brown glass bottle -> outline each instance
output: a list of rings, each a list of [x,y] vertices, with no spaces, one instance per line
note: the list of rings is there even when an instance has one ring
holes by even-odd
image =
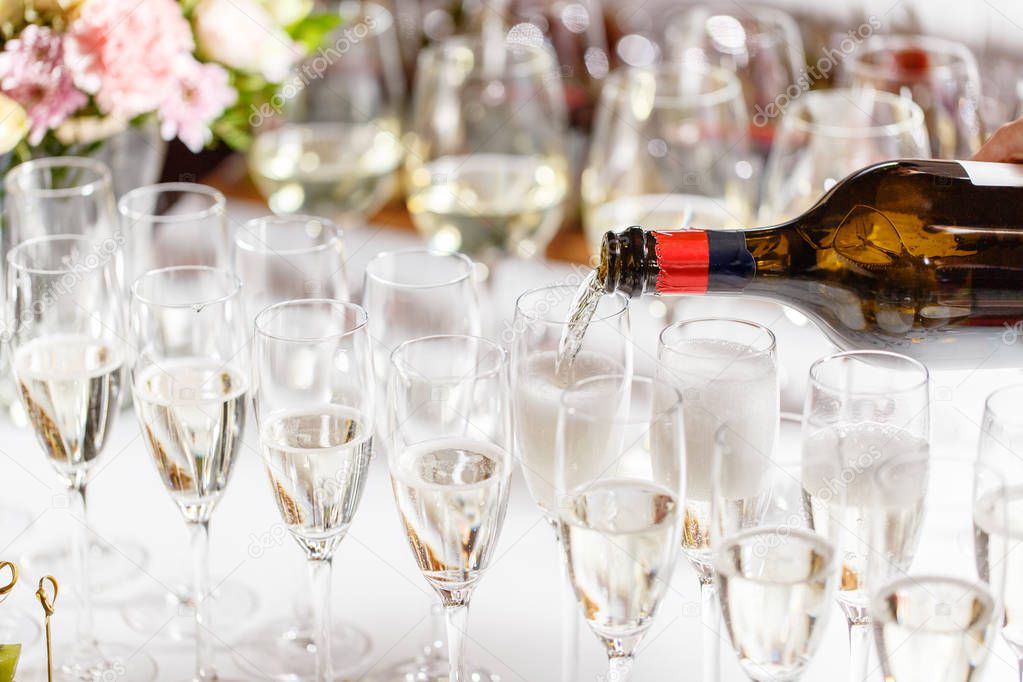
[[[881,348],[898,351],[940,367],[1023,366],[1023,167],[1006,164],[927,160],[902,160],[882,163],[860,170],[835,185],[818,203],[801,216],[781,225],[740,231],[650,231],[636,227],[604,236],[598,273],[606,291],[621,291],[629,295],[741,293],[784,303],[808,315],[841,348]]]

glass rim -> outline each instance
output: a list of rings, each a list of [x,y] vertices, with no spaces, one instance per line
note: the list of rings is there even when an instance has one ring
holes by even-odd
[[[4,180],[5,189],[10,194],[20,194],[49,198],[69,198],[77,196],[89,196],[104,188],[112,192],[112,173],[107,165],[95,159],[79,156],[54,156],[30,160],[17,165],[8,172]],[[20,180],[41,169],[51,169],[61,167],[71,167],[85,169],[95,173],[96,177],[84,182],[65,188],[50,188],[26,187],[20,184]]]
[[[531,321],[564,328],[569,322],[563,319],[559,321],[540,316],[524,309],[521,304],[526,297],[534,296],[543,292],[558,289],[566,289],[571,291],[573,295],[579,289],[579,285],[563,284],[549,284],[528,289],[521,293],[515,300],[515,314]],[[604,298],[611,297],[620,301],[621,305],[615,311],[601,315],[594,313],[589,323],[606,321],[615,318],[620,317],[629,311],[630,303],[629,298],[619,291],[604,293]]]
[[[1008,395],[1018,393],[1020,398],[1023,398],[1023,382],[1000,387],[989,393],[984,402],[984,422],[989,414],[1000,422],[1014,425],[1023,426],[1023,411],[1018,410],[1022,403],[1016,403],[1014,411],[996,407],[995,403]],[[982,428],[982,433],[986,430]]]
[[[509,353],[503,346],[496,342],[481,336],[466,334],[435,334],[426,336],[409,339],[399,344],[389,355],[390,367],[403,376],[415,375],[431,383],[447,383],[494,377],[506,370],[509,360]],[[408,364],[399,361],[400,354],[404,353],[406,349],[426,342],[432,342],[451,339],[470,340],[497,352],[497,360],[494,366],[487,369],[464,373],[456,376],[436,377],[426,377],[421,372],[412,371]]]
[[[589,384],[614,380],[619,385],[629,383],[631,396],[631,386],[641,384],[667,389],[674,398],[667,406],[660,406],[657,415],[662,416],[675,411],[682,411],[683,399],[682,394],[675,385],[665,380],[656,377],[639,374],[609,373],[590,376],[574,382],[563,390],[558,403],[559,412],[563,412],[574,419],[605,424],[638,424],[650,421],[649,417],[627,415],[623,416],[619,415],[609,418],[605,415],[598,415],[592,414],[582,407],[574,407],[569,400],[573,393]]]
[[[253,323],[257,335],[276,341],[295,343],[316,343],[342,339],[353,335],[364,329],[368,322],[368,313],[363,307],[357,304],[332,298],[304,298],[278,302],[265,307],[256,314]],[[291,336],[269,332],[265,327],[265,321],[268,314],[279,309],[305,307],[313,305],[329,307],[335,310],[351,311],[356,313],[356,323],[349,329],[328,334],[322,334],[318,336]]]
[[[118,209],[122,216],[129,219],[134,223],[143,221],[167,224],[200,220],[214,216],[226,216],[226,199],[222,192],[213,187],[199,183],[177,182],[169,182],[141,186],[126,192],[118,201]],[[200,210],[179,214],[158,215],[131,208],[130,202],[141,197],[152,196],[173,192],[206,196],[213,204]]]
[[[501,72],[496,78],[487,78],[494,80],[513,78],[552,71],[555,67],[556,61],[547,45],[523,41],[512,41],[505,38],[502,42],[506,56],[512,49],[528,51],[532,56],[526,62],[514,64],[505,63]],[[453,50],[461,48],[469,49],[475,57],[482,49],[484,41],[481,36],[455,35],[446,37],[423,48],[417,58],[417,70],[422,68],[429,69],[431,64],[437,65]],[[478,77],[478,66],[475,62],[467,77]]]
[[[767,36],[771,39],[765,46],[773,47],[784,42],[788,36],[785,34],[799,30],[792,16],[780,8],[759,4],[740,8],[762,29],[751,35],[759,37]],[[737,19],[741,23],[744,17],[725,11],[718,11],[715,7],[706,4],[678,7],[667,14],[665,25],[665,34],[670,41],[672,35],[677,33],[679,26],[695,15],[695,10],[705,10],[708,18],[716,16],[731,16]]]
[[[460,252],[426,247],[413,247],[379,252],[367,264],[365,270],[365,277],[394,288],[405,289],[430,289],[454,285],[469,279],[474,275],[475,267],[472,260]],[[424,284],[409,284],[396,281],[373,272],[374,265],[386,259],[413,254],[416,253],[433,257],[453,258],[466,268],[465,272],[441,282],[436,282]]]
[[[632,74],[649,73],[658,81],[662,76],[680,71],[691,72],[695,75],[712,76],[716,81],[716,87],[689,94],[661,94],[656,87],[653,99],[654,105],[686,107],[714,106],[731,101],[739,103],[743,102],[742,88],[737,76],[724,68],[688,59],[682,58],[646,66],[627,66],[614,69],[605,80],[602,90],[615,100],[619,101],[628,96],[626,80]]]
[[[677,321],[664,327],[658,335],[658,348],[680,355],[685,355],[682,351],[676,347],[680,344],[670,344],[665,341],[665,336],[674,331],[690,325],[709,323],[722,323],[765,332],[769,344],[761,349],[745,343],[754,351],[741,359],[764,357],[777,351],[777,338],[773,331],[764,325],[753,321],[731,317],[701,317]]]
[[[898,361],[922,373],[922,378],[908,386],[896,388],[859,389],[850,392],[862,395],[899,394],[914,391],[928,384],[930,377],[928,368],[921,362],[908,356],[891,351],[870,349],[844,351],[833,353],[817,359],[811,365],[808,371],[809,381],[812,387],[834,392],[846,390],[821,379],[818,375],[821,367],[837,360],[854,359],[869,357],[885,358]]]
[[[200,265],[179,265],[153,269],[138,276],[131,285],[131,292],[132,298],[147,306],[166,308],[189,308],[200,304],[206,306],[228,301],[238,296],[242,287],[242,282],[232,271],[222,268]],[[186,272],[214,274],[224,277],[229,286],[229,291],[213,297],[178,303],[167,303],[139,293],[140,286],[146,281],[181,272]]]
[[[925,116],[921,107],[909,98],[884,91],[867,88],[844,87],[806,92],[791,103],[791,108],[785,112],[782,118],[782,125],[806,133],[818,133],[830,137],[852,139],[866,139],[911,133],[914,129],[925,130],[924,124]],[[869,93],[875,100],[883,102],[894,110],[897,106],[904,108],[909,115],[904,119],[896,122],[855,127],[812,122],[800,118],[797,113],[807,109],[808,103],[817,100],[836,99],[840,97],[853,100],[862,93]]]
[[[7,262],[10,268],[22,272],[39,275],[61,275],[83,269],[70,264],[62,268],[45,268],[29,266],[18,262],[16,257],[27,251],[28,247],[50,242],[77,242],[97,246],[105,241],[81,234],[65,233],[64,234],[46,235],[35,237],[21,241],[7,252]],[[102,262],[93,267],[84,267],[88,271],[96,270],[99,265],[106,265]]]
[[[270,215],[248,220],[235,233],[233,241],[238,248],[252,253],[287,255],[297,255],[315,253],[328,250],[342,242],[343,230],[333,220],[305,214],[290,214],[288,215]],[[282,224],[288,227],[302,227],[300,223],[319,222],[330,230],[329,238],[319,243],[310,246],[299,248],[272,248],[260,240],[258,245],[252,240],[243,239],[243,235],[253,236],[250,227],[268,224]]]
[[[854,53],[847,67],[850,72],[870,77],[890,80],[895,73],[891,68],[866,61],[867,57],[887,51],[911,48],[916,48],[926,53],[951,58],[951,62],[934,65],[928,64],[927,70],[943,78],[961,71],[974,71],[977,67],[976,59],[969,47],[960,42],[939,37],[916,34],[901,33],[886,35],[871,35]]]

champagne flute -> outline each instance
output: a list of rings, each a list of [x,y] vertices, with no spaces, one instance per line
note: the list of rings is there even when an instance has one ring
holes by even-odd
[[[885,92],[868,89],[837,89],[807,92],[790,104],[780,122],[766,167],[760,223],[772,224],[796,217],[810,207],[837,182],[856,170],[877,162],[902,158],[929,158],[930,152],[923,110],[912,100]]]
[[[181,266],[149,271],[133,283],[130,311],[131,332],[137,348],[131,372],[135,409],[146,444],[161,479],[188,524],[191,540],[194,585],[189,605],[194,617],[195,662],[193,680],[200,681],[222,679],[214,671],[211,632],[213,617],[209,563],[209,523],[230,478],[244,431],[249,378],[246,325],[240,294],[241,282],[230,272],[202,266]]]
[[[281,109],[268,118],[260,117],[248,162],[253,179],[274,213],[312,213],[334,217],[344,225],[355,226],[382,206],[394,192],[396,176],[404,151],[401,139],[401,123],[404,94],[404,79],[396,30],[391,12],[373,1],[339,4],[343,24],[326,39],[324,47],[298,67],[281,90],[286,99]]]
[[[745,435],[741,419],[724,422],[715,433],[715,447],[711,462],[712,500],[710,532],[715,578],[725,627],[746,677],[755,682],[799,680],[822,642],[840,571],[839,544],[845,490],[841,485],[842,463],[836,450],[805,451],[801,457],[798,450],[750,452],[743,439]]]
[[[365,310],[356,305],[330,299],[300,299],[269,306],[257,315],[253,368],[253,404],[270,488],[285,526],[307,557],[312,586],[315,670],[313,678],[316,682],[335,682],[332,659],[330,604],[332,556],[349,529],[364,490],[372,453],[375,391]]]
[[[871,549],[867,567],[867,588],[874,636],[884,678],[893,682],[941,681],[965,682],[982,678],[985,662],[997,636],[1005,582],[1006,545],[996,538],[1008,523],[1006,483],[995,469],[961,459],[929,457],[909,452],[887,460],[873,472],[872,497],[873,513],[868,537]],[[901,553],[907,537],[911,537],[914,550],[908,557]],[[905,517],[915,518],[912,527],[901,524]]]
[[[598,375],[577,382],[563,392],[558,420],[556,477],[557,509],[564,560],[587,624],[605,647],[608,655],[608,680],[627,682],[637,646],[652,624],[669,586],[677,558],[682,522],[686,463],[681,394],[669,384],[649,378],[620,375]]]
[[[395,500],[409,544],[424,578],[439,595],[446,617],[450,682],[463,682],[476,678],[466,673],[463,656],[469,601],[494,553],[506,511],[511,472],[511,429],[506,352],[499,345],[476,336],[440,335],[406,341],[393,352],[388,398],[388,427],[391,437],[388,458]]]
[[[525,291],[517,300],[510,338],[502,340],[510,342],[511,380],[517,451],[528,490],[555,532],[555,542],[561,543],[555,489],[556,436],[558,407],[563,389],[582,379],[601,374],[631,375],[633,350],[627,297],[619,293],[601,297],[587,330],[583,343],[566,376],[559,380],[555,371],[559,346],[578,287],[570,285],[553,285]],[[574,680],[577,676],[579,614],[567,568],[562,561],[562,680]]]
[[[930,152],[934,159],[965,159],[971,157],[985,140],[981,115],[981,81],[977,60],[967,46],[960,43],[927,36],[909,35],[874,35],[869,38],[843,62],[843,81],[851,87],[871,88],[909,97],[922,108],[930,140]]]
[[[686,61],[647,68],[630,68],[614,71],[605,84],[596,116],[594,135],[582,181],[585,229],[591,251],[596,252],[603,234],[630,224],[652,224],[668,229],[696,226],[703,228],[737,228],[751,223],[757,189],[751,157],[747,117],[738,78],[726,70]]]
[[[857,682],[867,681],[870,657],[871,617],[864,577],[870,552],[870,527],[878,513],[873,506],[873,473],[888,459],[912,455],[925,460],[929,452],[929,377],[927,369],[920,363],[904,356],[882,351],[854,351],[832,355],[818,360],[810,368],[808,389],[803,410],[803,451],[806,458],[837,452],[842,461],[846,499],[845,513],[842,519],[843,539],[831,541],[842,552],[841,581],[837,597],[847,620],[850,650],[850,681]],[[905,543],[900,547],[890,546],[893,560],[905,561],[912,557],[915,548],[910,530],[920,522],[918,516],[907,513],[891,517],[893,537],[902,537]]]
[[[1023,480],[1023,418],[1020,412],[1023,396],[1023,386],[1015,385],[1002,388],[992,393],[986,400],[977,456],[978,464],[990,468],[1000,475],[1006,488],[1005,513],[1006,522],[986,528],[989,544],[1001,546],[994,549],[1004,556],[1004,616],[1001,633],[1017,660],[1021,679],[1023,679],[1023,622],[1021,618],[1023,603],[1023,573],[1020,544],[1023,539],[1023,518],[1019,514]]]
[[[683,395],[687,467],[685,514],[681,548],[696,572],[700,584],[701,600],[700,613],[703,626],[703,680],[715,681],[719,678],[720,621],[715,591],[714,569],[710,533],[712,494],[711,465],[714,457],[716,432],[724,424],[730,424],[729,447],[755,472],[767,467],[777,434],[779,417],[779,385],[775,337],[769,329],[753,322],[723,318],[706,318],[682,321],[667,327],[660,334],[658,348],[658,376],[676,386]]]
[[[20,397],[43,451],[68,490],[72,521],[73,585],[79,602],[76,639],[58,651],[64,659],[60,666],[64,675],[76,679],[99,679],[102,675],[122,673],[131,680],[153,680],[157,668],[150,657],[130,646],[97,641],[93,627],[92,590],[90,584],[90,529],[86,515],[85,491],[119,410],[124,361],[122,287],[116,276],[117,244],[112,238],[99,240],[80,235],[53,235],[25,240],[7,253],[8,306],[6,335],[12,354],[12,365]]]
[[[506,253],[527,257],[542,253],[560,224],[569,180],[565,149],[566,111],[556,58],[543,43],[513,42],[501,36],[487,36],[483,39],[462,37],[447,39],[424,49],[419,55],[412,118],[410,144],[406,160],[407,207],[417,228],[426,236],[431,247],[444,250],[459,250],[484,263]]]

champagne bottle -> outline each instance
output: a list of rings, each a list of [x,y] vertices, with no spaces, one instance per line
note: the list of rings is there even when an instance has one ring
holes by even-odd
[[[933,160],[896,160],[861,169],[833,186],[815,205],[799,217],[776,226],[736,231],[648,231],[638,227],[605,234],[597,276],[606,292],[620,291],[629,295],[716,294],[740,293],[783,303],[807,315],[842,349],[890,349],[942,368],[1023,366],[1023,165]]]

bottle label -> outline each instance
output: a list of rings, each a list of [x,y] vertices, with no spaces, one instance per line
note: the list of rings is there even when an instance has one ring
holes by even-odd
[[[692,231],[655,231],[656,253],[659,271],[655,290],[660,294],[703,294],[708,291],[709,247],[707,232],[694,230]]]
[[[1023,164],[968,161],[958,161],[974,186],[981,186],[1023,187]]]

